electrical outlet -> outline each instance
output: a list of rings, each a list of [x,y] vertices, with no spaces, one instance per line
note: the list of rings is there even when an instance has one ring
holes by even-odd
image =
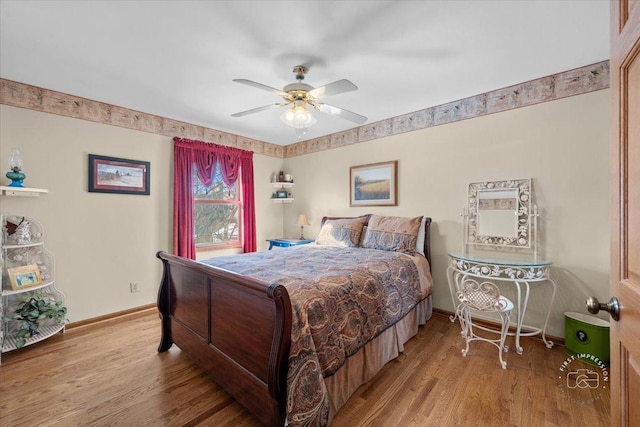
[[[137,282],[130,282],[130,292],[133,293],[137,293],[139,291],[138,284]]]

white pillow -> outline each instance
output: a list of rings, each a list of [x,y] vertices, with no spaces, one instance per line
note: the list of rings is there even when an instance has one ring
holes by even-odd
[[[426,256],[424,252],[425,229],[426,223],[426,217],[423,217],[418,232],[416,246],[416,251],[424,256]]]

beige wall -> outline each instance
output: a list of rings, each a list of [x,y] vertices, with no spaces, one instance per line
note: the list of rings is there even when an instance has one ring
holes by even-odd
[[[553,263],[552,275],[558,282],[559,290],[550,321],[549,334],[564,337],[564,311],[585,311],[584,302],[589,295],[608,300],[609,252],[609,180],[608,167],[609,113],[609,89],[596,92],[372,141],[287,159],[285,170],[295,176],[295,203],[285,208],[284,229],[289,236],[298,236],[299,230],[294,221],[299,213],[306,213],[312,225],[306,228],[306,236],[316,236],[323,215],[357,215],[371,212],[389,215],[408,216],[429,215],[434,221],[432,237],[435,307],[452,311],[453,307],[446,279],[447,252],[461,248],[462,219],[459,214],[466,203],[467,184],[471,182],[525,178],[532,178],[537,204],[541,210],[542,250]],[[398,159],[399,203],[398,207],[349,208],[349,166],[378,162]],[[550,286],[532,290],[527,318],[531,323],[544,322],[546,301],[550,295]]]
[[[356,215],[369,212],[403,216],[430,215],[434,221],[432,237],[435,307],[453,310],[445,277],[447,252],[461,248],[461,209],[466,203],[466,188],[469,182],[531,177],[542,216],[543,250],[554,263],[553,274],[560,286],[548,333],[564,337],[563,311],[584,311],[584,301],[590,294],[607,301],[609,267],[608,186],[609,89],[596,92],[312,154],[284,159],[255,155],[255,171],[258,241],[260,251],[266,249],[265,238],[300,235],[295,223],[298,213],[306,213],[313,225],[305,228],[305,237],[317,236],[322,215]],[[35,216],[45,227],[45,246],[56,256],[56,286],[66,294],[70,321],[77,321],[155,302],[161,272],[156,250],[171,250],[172,180],[172,142],[167,137],[2,105],[0,109],[0,165],[6,169],[12,146],[22,149],[27,186],[49,189],[49,194],[36,198],[1,197],[0,212]],[[89,153],[151,161],[151,196],[114,195],[87,192],[87,157]],[[350,166],[396,159],[399,163],[399,207],[349,208],[348,175]],[[274,204],[270,199],[273,188],[269,182],[271,172],[283,170],[295,176],[294,201],[291,205]],[[532,324],[543,320],[549,288],[533,290],[528,318]],[[128,289],[131,281],[139,282],[140,292],[132,295]]]
[[[155,302],[161,275],[161,264],[154,254],[159,250],[172,250],[172,140],[168,137],[2,105],[0,109],[0,168],[8,170],[8,162],[13,146],[21,150],[26,175],[25,186],[48,189],[50,193],[36,198],[0,197],[0,212],[32,216],[41,222],[45,230],[45,247],[54,254],[56,261],[56,287],[66,294],[69,320],[74,322]],[[87,192],[88,153],[151,161],[151,196],[92,193]],[[269,183],[270,171],[282,169],[283,159],[257,155],[254,160],[259,248],[266,249],[265,238],[282,235],[282,206],[274,206],[269,199],[272,189]],[[129,288],[130,281],[139,283],[139,292],[131,294]],[[1,183],[5,186],[9,182],[2,171]]]

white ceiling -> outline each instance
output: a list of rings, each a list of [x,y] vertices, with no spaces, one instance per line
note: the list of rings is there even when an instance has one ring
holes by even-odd
[[[31,1],[0,1],[0,77],[281,145],[298,142],[294,130],[280,122],[280,107],[235,119],[230,114],[280,101],[278,95],[231,81],[243,77],[279,89],[295,81],[292,67],[302,63],[311,67],[304,82],[317,87],[344,78],[356,84],[360,90],[326,98],[324,102],[367,116],[370,123],[609,59],[609,2],[604,0],[508,1]],[[358,126],[341,118],[313,112],[318,121],[303,138],[307,140]]]

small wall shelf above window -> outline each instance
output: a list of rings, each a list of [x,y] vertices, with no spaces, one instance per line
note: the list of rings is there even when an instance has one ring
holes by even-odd
[[[26,187],[20,187],[0,186],[0,195],[5,196],[31,197],[37,197],[43,194],[49,193],[47,189],[30,188]]]

